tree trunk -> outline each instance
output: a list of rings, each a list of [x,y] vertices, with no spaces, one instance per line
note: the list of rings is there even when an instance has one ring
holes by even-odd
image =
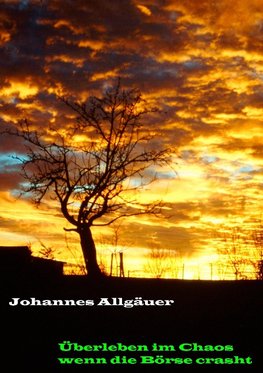
[[[101,271],[97,262],[96,251],[95,243],[94,242],[91,231],[90,227],[86,224],[84,224],[78,228],[78,232],[80,236],[80,240],[86,268],[88,276],[91,277],[101,277],[102,275]]]

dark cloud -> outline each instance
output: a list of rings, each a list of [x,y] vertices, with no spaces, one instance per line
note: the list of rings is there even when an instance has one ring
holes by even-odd
[[[22,176],[17,173],[19,172],[12,172],[12,174],[9,170],[6,172],[0,172],[0,191],[4,191],[9,190],[19,189],[19,185],[22,181]]]
[[[153,225],[148,225],[136,223],[133,222],[132,224],[123,224],[121,229],[122,234],[125,238],[125,242],[129,243],[136,247],[143,248],[141,247],[151,248],[152,238],[154,234],[158,243],[161,248],[178,252],[182,253],[182,255],[189,255],[198,250],[198,247],[200,243],[200,239],[199,234],[194,228],[190,230],[183,227],[179,227],[175,226],[171,227],[166,227],[159,224]]]
[[[163,110],[159,116],[149,117],[148,127],[159,131],[160,136],[153,145],[157,147],[164,144],[176,149],[175,154],[184,162],[182,173],[197,192],[197,196],[182,194],[182,203],[174,202],[171,196],[168,206],[173,213],[169,226],[153,221],[148,225],[137,222],[134,228],[124,226],[126,237],[135,237],[136,245],[147,244],[147,237],[156,231],[164,246],[175,249],[179,246],[186,252],[196,252],[197,248],[206,246],[206,231],[211,223],[203,223],[201,218],[210,215],[221,219],[243,214],[240,201],[236,199],[237,181],[240,198],[251,198],[252,204],[260,186],[259,171],[263,155],[260,133],[262,125],[262,33],[263,5],[261,0],[228,1],[190,0],[184,2],[177,0],[119,0],[111,1],[85,0],[19,1],[1,1],[0,8],[0,91],[1,129],[6,126],[10,128],[21,118],[28,117],[36,128],[46,129],[50,122],[57,128],[67,128],[74,120],[73,112],[56,97],[59,92],[82,101],[91,94],[100,94],[121,76],[122,85],[127,88],[135,87],[140,89],[151,104]],[[0,191],[11,191],[16,189],[21,181],[17,171],[19,166],[5,160],[0,169]],[[23,154],[23,144],[19,139],[8,136],[0,136],[1,154]],[[165,169],[159,179],[167,182],[169,174]],[[185,168],[190,168],[189,174],[184,175]],[[256,214],[251,209],[246,214]],[[10,224],[10,230],[17,224]],[[32,229],[37,229],[37,223]]]

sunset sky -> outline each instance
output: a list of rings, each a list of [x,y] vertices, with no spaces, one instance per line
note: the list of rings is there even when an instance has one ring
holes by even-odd
[[[163,198],[173,215],[168,219],[148,217],[132,218],[122,221],[119,240],[127,258],[127,269],[143,271],[145,250],[153,245],[180,253],[186,263],[199,265],[211,263],[216,257],[218,241],[214,238],[218,232],[234,225],[249,229],[255,220],[261,218],[263,202],[262,192],[263,176],[263,0],[184,0],[112,0],[20,0],[0,0],[0,46],[1,50],[0,69],[0,127],[11,126],[21,118],[29,117],[41,128],[50,122],[59,128],[75,119],[56,97],[57,92],[83,100],[90,95],[98,95],[120,77],[125,88],[139,88],[148,101],[162,110],[158,121],[148,124],[159,130],[159,137],[165,145],[175,148],[173,168],[163,169],[157,183],[140,198]],[[39,241],[55,250],[58,259],[74,262],[81,254],[76,235],[68,233],[66,242],[63,227],[68,227],[67,222],[47,202],[37,209],[26,199],[17,199],[22,179],[19,173],[19,164],[12,156],[23,155],[24,149],[20,140],[3,135],[0,139],[0,245],[31,244],[36,253],[40,246]],[[111,234],[110,228],[103,230],[94,228],[93,232],[103,255],[110,256],[110,251],[104,243]]]

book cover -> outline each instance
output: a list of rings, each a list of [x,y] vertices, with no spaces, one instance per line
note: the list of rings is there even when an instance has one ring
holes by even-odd
[[[8,371],[47,372],[90,370],[118,371],[173,370],[181,372],[262,372],[263,240],[262,203],[262,117],[263,1],[124,0],[1,0],[0,5],[1,48],[0,91],[0,251],[2,354],[1,364],[8,367]]]

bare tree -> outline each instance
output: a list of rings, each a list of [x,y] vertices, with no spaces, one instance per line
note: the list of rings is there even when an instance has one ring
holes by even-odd
[[[158,278],[159,279],[163,277],[167,272],[169,269],[169,264],[167,261],[168,257],[169,259],[169,254],[168,250],[159,247],[153,246],[152,246],[147,256],[148,258],[147,266],[144,267],[146,271],[151,273],[154,278]]]
[[[243,234],[241,229],[237,227],[233,227],[232,229],[227,232],[225,232],[219,236],[219,240],[224,244],[218,251],[219,257],[219,261],[218,265],[222,272],[222,268],[221,266],[230,268],[230,270],[235,277],[235,280],[243,279],[246,278],[245,271],[248,263],[246,245]]]
[[[145,272],[149,273],[155,278],[161,278],[167,275],[171,276],[176,278],[178,276],[179,264],[179,252],[169,249],[163,248],[161,243],[154,234],[150,239],[148,244],[149,246],[149,250],[146,256],[147,258],[147,263],[144,268]]]
[[[40,256],[46,259],[54,260],[55,256],[55,249],[46,245],[41,241],[39,241],[39,242],[41,246],[41,250],[39,252]]]
[[[177,251],[174,251],[170,249],[166,249],[159,246],[152,245],[147,256],[147,265],[145,265],[145,271],[151,274],[154,278],[162,278],[167,275],[169,275],[169,278],[178,278],[178,276],[180,265],[180,256]]]
[[[100,276],[101,272],[97,261],[95,245],[91,230],[91,226],[107,226],[121,217],[145,214],[155,214],[159,212],[162,206],[160,201],[155,203],[140,203],[136,197],[136,193],[155,180],[155,175],[150,166],[156,165],[163,166],[170,161],[169,151],[151,141],[155,138],[155,133],[148,127],[143,126],[143,119],[155,111],[143,100],[140,92],[136,89],[122,90],[118,81],[115,87],[106,91],[102,97],[91,97],[84,103],[76,102],[64,97],[59,97],[77,116],[76,121],[72,127],[68,127],[61,130],[50,127],[45,131],[36,130],[28,120],[20,121],[19,126],[14,130],[8,129],[4,132],[21,137],[26,144],[26,157],[18,158],[22,164],[22,171],[26,182],[24,192],[30,193],[35,203],[40,204],[45,198],[50,198],[58,202],[61,212],[65,218],[73,227],[67,230],[76,232],[79,236],[88,275],[94,277]],[[74,143],[75,136],[81,137],[81,142]]]
[[[248,273],[250,278],[254,278],[259,280],[263,280],[263,224],[261,220],[257,220],[257,224],[253,224],[253,227],[249,229],[245,229],[240,227],[234,227],[228,231],[221,234],[216,234],[224,245],[218,250],[219,258],[218,266],[220,274],[224,277],[227,273],[227,269],[230,268],[231,272],[235,275],[235,280],[247,278],[246,273]]]
[[[254,270],[256,279],[261,280],[263,280],[263,224],[261,220],[260,220],[256,227],[252,230],[251,237],[254,249],[252,253],[252,255],[250,255],[250,262]]]
[[[122,274],[121,267],[121,255],[123,261],[124,256],[124,252],[131,246],[131,241],[127,241],[127,237],[122,237],[123,230],[122,229],[122,221],[117,221],[112,223],[110,227],[110,234],[105,235],[101,235],[100,240],[100,245],[104,246],[110,254],[110,263],[108,264],[109,272],[108,270],[110,276],[120,276],[120,278]]]

